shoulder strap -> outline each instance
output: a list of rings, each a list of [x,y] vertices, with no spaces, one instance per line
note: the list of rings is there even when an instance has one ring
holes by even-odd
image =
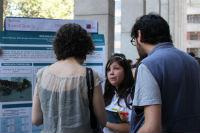
[[[97,124],[97,119],[94,112],[93,105],[93,99],[94,85],[94,81],[93,72],[91,68],[86,68],[86,76],[88,91],[89,106],[90,112],[90,124],[92,129],[96,129],[98,127]]]
[[[94,81],[93,72],[91,68],[86,68],[86,77],[87,81],[88,91],[92,92],[91,93],[92,98],[93,97],[94,83]]]

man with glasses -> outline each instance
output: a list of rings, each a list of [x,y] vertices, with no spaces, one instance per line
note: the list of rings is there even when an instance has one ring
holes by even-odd
[[[131,41],[130,41],[133,46],[136,46],[135,39],[136,38],[132,37]]]
[[[141,17],[137,20],[132,29],[131,34],[131,43],[136,46],[139,55],[142,57],[147,54],[149,55],[142,60],[137,70],[136,84],[134,93],[133,105],[137,111],[138,108],[144,110],[144,120],[139,129],[138,129],[138,123],[137,114],[132,116],[131,127],[131,133],[161,133],[159,132],[168,133],[172,133],[176,132],[185,133],[195,133],[200,132],[200,125],[199,127],[200,119],[200,95],[200,67],[198,63],[190,56],[186,53],[174,47],[171,39],[169,26],[167,22],[160,16],[156,14],[149,14]]]

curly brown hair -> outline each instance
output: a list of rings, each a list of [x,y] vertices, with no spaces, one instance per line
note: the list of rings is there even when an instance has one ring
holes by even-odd
[[[62,26],[61,27],[56,34],[53,45],[57,60],[63,60],[69,57],[74,57],[80,59],[85,59],[87,54],[91,54],[94,50],[95,49],[91,38],[87,31],[79,25],[74,23],[67,23],[69,24],[65,24]]]

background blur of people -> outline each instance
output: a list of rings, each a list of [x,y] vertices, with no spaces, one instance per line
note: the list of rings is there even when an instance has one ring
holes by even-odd
[[[193,52],[189,52],[188,54],[195,58],[198,62],[200,65],[200,58],[196,56],[195,55]]]
[[[135,74],[135,69],[133,65],[134,65],[132,60],[131,59],[127,59],[127,62],[130,64],[132,73],[133,75],[133,79]]]
[[[141,61],[146,57],[148,56],[146,55],[142,56],[144,57],[139,57],[135,63],[134,64],[133,63],[131,67],[134,79],[136,78],[136,70],[138,67]]]
[[[132,68],[132,65],[133,61],[131,59],[127,59],[127,61],[130,65]]]
[[[195,57],[199,64],[200,64],[200,58],[199,57]]]

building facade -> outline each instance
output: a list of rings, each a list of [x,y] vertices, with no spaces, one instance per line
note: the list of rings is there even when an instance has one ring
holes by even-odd
[[[187,41],[186,45],[187,49],[187,52],[192,52],[196,55],[194,56],[200,57],[200,0],[188,0],[187,3],[187,8],[188,6],[187,11]]]
[[[185,46],[186,40],[186,0],[122,0],[122,6],[121,8],[122,12],[121,21],[122,26],[121,32],[122,30],[121,37],[121,52],[126,53],[127,53],[127,57],[133,60],[134,60],[138,57],[136,48],[132,47],[130,43],[130,39],[131,39],[130,35],[131,29],[135,21],[139,16],[150,13],[150,12],[154,12],[161,15],[165,20],[169,23],[173,42],[174,42],[175,47],[176,47],[184,51],[186,51],[186,44]]]
[[[195,51],[199,56],[199,51],[195,49],[199,47],[198,42],[200,34],[199,30],[197,31],[190,28],[195,26],[193,25],[199,25],[195,22],[199,20],[193,20],[193,18],[200,19],[200,13],[199,15],[195,13],[191,14],[187,16],[188,9],[187,11],[188,2],[190,3],[194,1],[200,1],[198,0],[75,0],[74,3],[75,4],[74,9],[74,18],[76,19],[97,20],[99,24],[99,33],[104,34],[105,38],[105,45],[106,43],[105,52],[106,52],[105,61],[106,62],[110,55],[114,52],[121,52],[125,54],[129,59],[135,60],[138,56],[136,48],[132,46],[130,42],[131,38],[130,35],[131,29],[136,19],[140,16],[146,14],[150,12],[155,12],[159,14],[166,19],[170,26],[172,38],[175,46],[180,49],[184,51]],[[3,22],[3,18],[2,14],[3,10],[3,4],[0,4],[0,21],[0,28],[2,29]],[[188,25],[186,28],[187,20],[188,18]],[[198,29],[197,27],[193,29]],[[193,39],[198,38],[195,40]],[[190,21],[196,21],[194,22]]]

